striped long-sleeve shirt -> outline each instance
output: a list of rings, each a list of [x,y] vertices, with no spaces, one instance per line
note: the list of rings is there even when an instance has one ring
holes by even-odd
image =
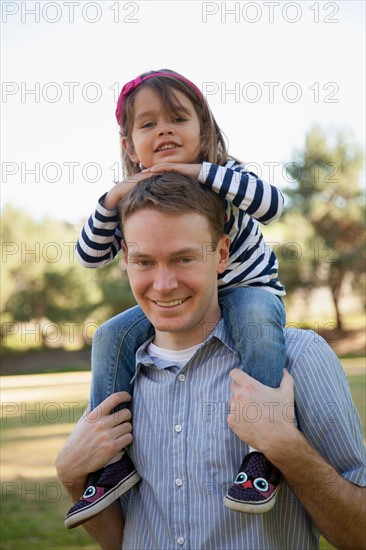
[[[130,449],[131,457],[142,480],[122,497],[125,520],[123,550],[244,550],[318,550],[318,533],[305,509],[284,480],[273,510],[264,514],[249,514],[233,512],[223,506],[223,496],[231,485],[242,459],[249,449],[229,428],[227,420],[231,380],[228,373],[240,364],[231,335],[222,320],[209,337],[184,364],[179,366],[171,357],[165,363],[155,359],[146,342],[137,352],[137,366],[132,413],[134,439]],[[335,354],[319,335],[312,331],[287,329],[285,333],[287,348],[287,367],[295,382],[295,396],[299,429],[312,446],[347,480],[359,486],[366,486],[365,453],[361,423],[353,402],[345,374]],[[248,413],[248,421],[255,421],[256,415],[270,414],[254,402]]]
[[[281,191],[276,187],[260,179],[254,174],[245,170],[245,166],[231,159],[224,167],[204,161],[198,179],[199,183],[208,187],[226,200],[226,215],[225,232],[231,239],[229,262],[226,271],[219,275],[219,289],[243,286],[261,287],[278,295],[285,295],[285,290],[278,277],[278,263],[275,253],[265,242],[258,223],[268,224],[278,219],[283,212],[284,200]],[[76,254],[80,263],[86,267],[99,267],[108,263],[120,252],[122,235],[118,221],[117,209],[109,210],[103,207],[104,194],[99,201],[96,209],[83,227],[76,246]]]

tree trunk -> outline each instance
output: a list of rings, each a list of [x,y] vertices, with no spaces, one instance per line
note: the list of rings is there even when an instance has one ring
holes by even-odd
[[[340,310],[339,309],[339,303],[338,305],[339,299],[338,292],[333,289],[332,290],[332,294],[334,307],[336,314],[337,330],[343,332],[343,324]]]
[[[342,331],[343,331],[343,325],[342,318],[339,306],[339,302],[342,279],[344,279],[342,277],[338,284],[335,285],[331,287],[331,291],[335,310],[336,316],[336,326],[337,330]]]

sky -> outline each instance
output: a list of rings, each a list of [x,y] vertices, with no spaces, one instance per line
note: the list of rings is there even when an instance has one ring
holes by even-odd
[[[186,76],[202,89],[220,126],[227,137],[230,154],[249,164],[249,168],[264,179],[281,187],[288,185],[289,179],[285,167],[293,158],[294,152],[303,147],[306,134],[314,124],[319,124],[331,133],[342,127],[361,145],[365,145],[365,1],[310,2],[265,1],[257,2],[141,1],[135,2],[66,0],[57,2],[1,1],[2,54],[1,145],[2,172],[1,197],[2,208],[9,202],[27,211],[38,220],[45,216],[77,223],[83,221],[92,211],[99,197],[121,177],[118,129],[114,114],[118,93],[125,82],[150,69],[170,68]]]

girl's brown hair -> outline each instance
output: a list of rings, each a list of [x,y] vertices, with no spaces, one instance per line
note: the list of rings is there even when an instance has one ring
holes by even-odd
[[[137,95],[142,88],[150,88],[160,99],[162,104],[168,113],[174,113],[177,109],[184,110],[177,97],[175,91],[183,92],[193,105],[201,126],[201,145],[200,156],[196,162],[208,161],[220,165],[224,165],[228,159],[228,153],[223,134],[218,125],[206,101],[203,96],[199,96],[195,90],[186,83],[174,77],[174,73],[172,70],[172,76],[155,76],[143,82],[134,90],[129,95],[123,105],[122,114],[119,124],[122,129],[120,134],[122,143],[122,138],[127,138],[127,151],[121,145],[122,153],[122,160],[125,176],[126,177],[139,173],[141,169],[139,165],[131,161],[127,152],[129,145],[132,146],[131,136],[134,119],[134,105]]]

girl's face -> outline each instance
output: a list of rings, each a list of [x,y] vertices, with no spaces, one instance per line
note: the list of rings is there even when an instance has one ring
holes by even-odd
[[[122,144],[127,150],[128,155],[134,163],[141,163],[145,169],[160,163],[197,163],[200,154],[201,134],[200,123],[192,102],[181,91],[175,91],[176,98],[183,108],[178,108],[172,113],[166,112],[159,96],[153,91],[147,87],[141,89],[134,98],[134,120],[130,139],[123,138]]]

